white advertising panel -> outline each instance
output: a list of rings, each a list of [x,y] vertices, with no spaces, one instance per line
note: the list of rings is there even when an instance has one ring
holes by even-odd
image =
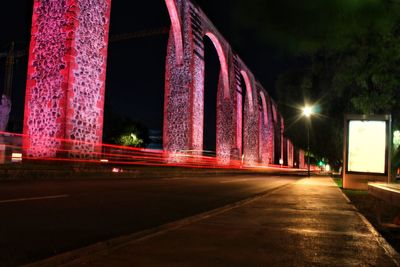
[[[386,164],[386,147],[387,125],[385,121],[371,121],[351,120],[349,123],[348,150],[348,172],[356,172],[375,173],[384,174],[386,169],[385,162]]]

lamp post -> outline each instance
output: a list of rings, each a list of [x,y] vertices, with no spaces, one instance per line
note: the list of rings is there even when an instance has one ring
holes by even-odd
[[[307,119],[307,123],[306,121],[307,127],[307,167],[308,177],[310,177],[310,124],[310,118],[313,113],[313,108],[309,106],[305,106],[303,109],[303,114]]]

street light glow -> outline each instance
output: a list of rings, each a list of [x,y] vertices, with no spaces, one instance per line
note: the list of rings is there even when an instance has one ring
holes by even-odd
[[[308,177],[310,177],[310,126],[307,122],[307,169]],[[310,118],[313,113],[313,107],[307,105],[303,107],[303,115],[308,118]],[[309,120],[308,122],[310,122]]]
[[[305,106],[303,109],[303,115],[307,117],[310,117],[311,116],[313,112],[312,107],[308,106]]]

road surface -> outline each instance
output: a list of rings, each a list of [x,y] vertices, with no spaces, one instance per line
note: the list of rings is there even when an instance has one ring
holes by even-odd
[[[0,266],[16,266],[37,261],[64,252],[83,247],[98,242],[130,234],[171,222],[224,206],[274,189],[283,185],[295,182],[300,177],[256,175],[191,178],[176,178],[101,180],[71,180],[0,182]]]

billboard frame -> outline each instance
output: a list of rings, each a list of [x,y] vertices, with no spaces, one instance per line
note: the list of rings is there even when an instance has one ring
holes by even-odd
[[[343,188],[350,189],[355,189],[368,190],[368,182],[376,181],[379,182],[390,182],[390,171],[391,145],[392,141],[391,134],[391,115],[359,115],[349,114],[345,116],[344,121],[343,164]],[[386,128],[386,135],[385,158],[385,169],[384,173],[367,172],[355,171],[349,171],[348,152],[349,154],[349,126],[351,121],[376,121],[385,122]]]

